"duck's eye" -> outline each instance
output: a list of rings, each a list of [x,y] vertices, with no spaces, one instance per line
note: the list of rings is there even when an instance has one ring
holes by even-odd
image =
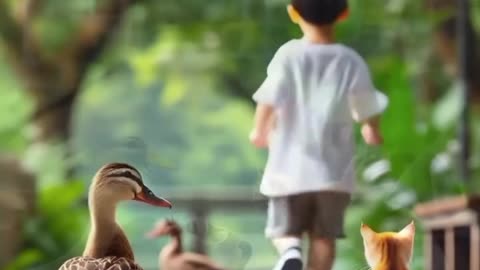
[[[130,178],[134,179],[138,178],[132,173],[133,172],[128,171],[124,172],[125,175]]]

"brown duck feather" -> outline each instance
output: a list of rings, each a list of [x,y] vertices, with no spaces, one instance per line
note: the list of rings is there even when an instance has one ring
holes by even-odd
[[[100,258],[96,258],[88,256],[83,256],[75,257],[66,261],[58,270],[143,270],[134,260],[134,255],[129,242],[126,236],[120,227],[116,226],[115,235],[110,243],[105,255]]]
[[[108,256],[110,257],[96,258],[85,257],[75,257],[68,260],[58,269],[61,270],[144,270],[140,266],[133,261],[129,259],[122,257]]]
[[[171,243],[170,245],[165,246],[160,256],[160,263],[161,269],[174,270],[226,270],[207,256],[201,254],[197,254],[189,252],[183,252],[179,253],[175,251]]]
[[[191,253],[189,252],[185,252],[180,255],[179,254],[177,258],[179,261],[183,261],[186,266],[185,270],[189,269],[202,270],[225,270],[222,266],[218,265],[218,264],[208,257],[200,254]]]

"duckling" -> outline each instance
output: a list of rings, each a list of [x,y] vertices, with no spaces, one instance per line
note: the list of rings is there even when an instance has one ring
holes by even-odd
[[[170,235],[173,240],[162,249],[159,255],[159,265],[161,270],[225,270],[225,268],[215,262],[207,256],[183,251],[182,240],[182,230],[176,222],[172,220],[158,222],[151,231],[146,235],[150,238],[154,238],[166,235]]]

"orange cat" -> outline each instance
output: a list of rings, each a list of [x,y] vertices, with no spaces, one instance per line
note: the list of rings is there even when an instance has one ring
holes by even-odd
[[[365,224],[362,224],[361,229],[361,234],[364,240],[365,256],[369,265],[372,270],[407,270],[412,256],[415,231],[415,226],[413,221],[399,232],[389,232],[377,233]]]

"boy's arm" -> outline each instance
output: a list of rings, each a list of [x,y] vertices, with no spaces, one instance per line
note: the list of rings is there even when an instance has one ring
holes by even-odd
[[[387,107],[389,102],[388,97],[377,89],[374,85],[372,79],[368,66],[362,58],[358,57],[357,59],[355,73],[352,79],[349,91],[349,105],[354,120],[361,124],[361,132],[365,142],[370,145],[378,145],[383,143],[383,139],[380,133],[380,117]]]
[[[264,148],[268,147],[268,139],[274,117],[274,107],[270,105],[264,104],[258,104],[256,110],[254,123],[254,127],[250,134],[250,140],[252,144],[259,148]]]
[[[268,66],[267,71],[267,76],[258,90],[254,93],[253,98],[257,105],[255,115],[254,126],[250,134],[250,140],[252,144],[259,148],[267,148],[269,144],[269,135],[275,120],[275,111],[283,106],[289,97],[289,91],[291,91],[293,83],[289,70],[290,63],[289,58],[290,51],[287,46],[282,46],[275,54]]]
[[[383,143],[383,139],[382,136],[380,132],[380,116],[377,116],[366,120],[362,122],[361,131],[364,140],[367,144],[372,145],[379,145]]]

